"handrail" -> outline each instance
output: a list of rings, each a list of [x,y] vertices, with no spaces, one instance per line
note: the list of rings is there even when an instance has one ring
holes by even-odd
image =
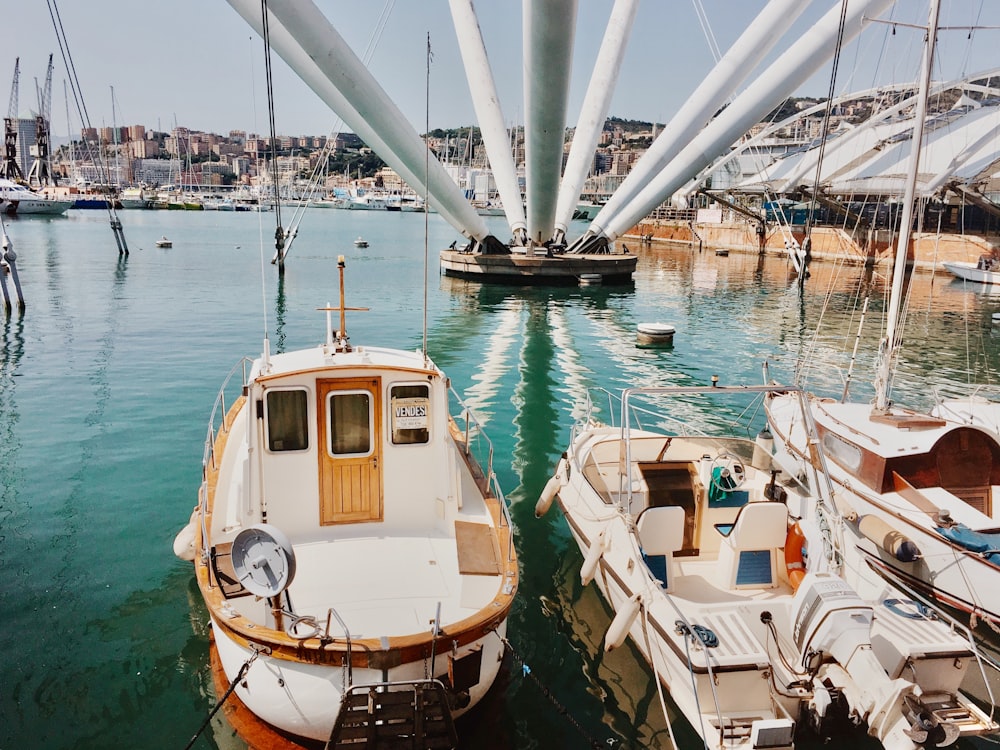
[[[454,402],[459,408],[459,414],[451,414],[452,418],[456,420],[460,418],[465,422],[461,425],[464,438],[464,448],[465,454],[477,463],[482,471],[486,481],[486,490],[494,495],[498,499],[501,511],[501,526],[505,525],[509,528],[513,529],[509,506],[493,468],[494,456],[494,446],[484,429],[482,424],[476,415],[465,403],[457,391],[449,384],[448,391]],[[478,456],[474,454],[472,448],[473,438],[482,440],[486,446],[477,453],[485,452],[486,466],[483,466]],[[513,543],[508,546],[508,562],[513,561]],[[453,403],[449,398],[449,404]]]
[[[242,357],[232,368],[225,378],[215,398],[208,422],[207,434],[203,450],[202,469],[202,480],[199,490],[199,499],[202,540],[202,561],[208,561],[208,548],[204,541],[208,539],[207,528],[207,510],[209,465],[213,470],[217,468],[214,448],[216,436],[216,422],[220,432],[228,429],[224,419],[227,413],[226,394],[231,382],[238,369],[241,373],[241,391],[245,396],[248,385],[248,371],[253,362],[252,358]]]

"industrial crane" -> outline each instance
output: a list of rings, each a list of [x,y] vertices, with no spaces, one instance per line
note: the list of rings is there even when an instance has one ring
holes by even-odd
[[[4,118],[4,154],[3,159],[0,163],[0,177],[23,183],[24,176],[17,161],[17,143],[19,64],[19,57],[15,59],[15,64],[8,111],[8,116]]]
[[[38,100],[38,111],[35,118],[36,140],[35,144],[31,149],[31,154],[34,158],[28,177],[29,184],[33,187],[42,187],[56,182],[49,165],[49,126],[51,114],[51,86],[53,67],[53,55],[50,53],[45,83],[43,88],[39,89],[36,82],[36,93]]]

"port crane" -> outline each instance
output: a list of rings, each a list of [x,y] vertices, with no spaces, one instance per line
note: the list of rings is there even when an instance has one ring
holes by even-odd
[[[50,169],[49,134],[49,125],[51,117],[51,89],[53,66],[53,55],[50,53],[45,82],[43,88],[38,88],[36,78],[36,93],[38,101],[38,111],[35,118],[36,139],[35,145],[31,147],[31,154],[34,158],[28,177],[28,183],[33,187],[42,187],[50,184],[55,185],[56,181]]]
[[[0,163],[0,177],[23,183],[24,175],[17,161],[18,88],[19,84],[19,56],[15,61],[14,71],[8,110],[8,116],[4,118],[4,154],[3,159]]]

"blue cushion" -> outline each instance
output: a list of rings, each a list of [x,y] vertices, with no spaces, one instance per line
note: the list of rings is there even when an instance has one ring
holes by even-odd
[[[1000,533],[987,533],[975,531],[962,524],[951,527],[937,527],[937,532],[948,539],[968,550],[982,554],[987,560],[996,565],[1000,565]]]
[[[653,575],[665,588],[668,584],[667,573],[667,560],[665,555],[648,555],[643,551],[643,559]]]
[[[753,585],[768,586],[772,584],[771,569],[771,555],[770,550],[740,550],[739,555],[739,560],[736,577],[736,585]]]

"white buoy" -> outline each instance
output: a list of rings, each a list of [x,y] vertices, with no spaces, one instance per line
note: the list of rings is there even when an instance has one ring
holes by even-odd
[[[548,481],[545,486],[535,507],[535,517],[540,518],[547,513],[562,483],[562,478],[563,460],[561,460],[554,475]]]
[[[194,545],[198,523],[196,506],[192,513],[188,523],[176,536],[173,545],[173,549],[174,553],[178,558],[189,562],[194,560],[195,556],[195,549]]]
[[[676,330],[674,326],[663,323],[642,323],[637,326],[637,343],[646,345],[657,344],[665,344],[672,343],[674,335]]]
[[[1000,312],[993,312],[992,315],[992,326],[1000,326]]]
[[[630,598],[619,610],[613,619],[606,633],[604,651],[609,652],[621,646],[627,636],[632,625],[639,613],[641,604],[641,593],[637,593]]]
[[[605,533],[603,529],[592,542],[589,548],[580,572],[582,584],[586,586],[592,581],[596,573],[601,558],[605,550]]]

